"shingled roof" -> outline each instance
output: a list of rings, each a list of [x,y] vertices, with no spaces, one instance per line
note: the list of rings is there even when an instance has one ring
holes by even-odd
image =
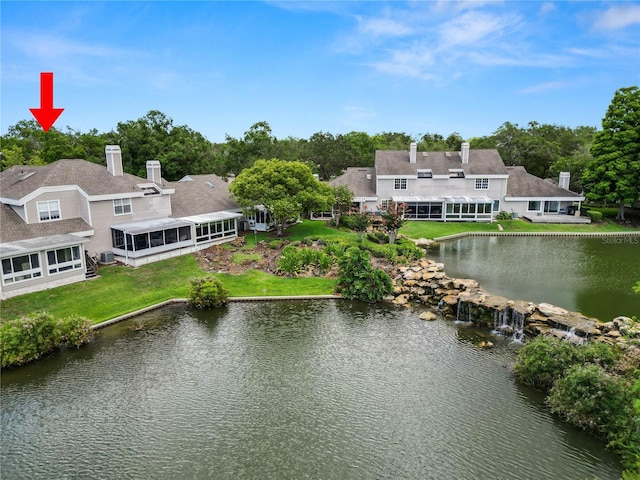
[[[241,207],[231,197],[227,183],[221,178],[213,174],[206,175],[189,175],[187,178],[191,180],[183,180],[175,182],[168,182],[168,188],[175,188],[175,193],[171,196],[172,212],[172,216],[178,218],[222,211],[237,210]]]
[[[508,173],[497,150],[493,149],[471,149],[469,153],[469,163],[462,164],[460,152],[417,152],[415,163],[410,163],[410,152],[406,150],[376,150],[375,165],[377,175],[417,175],[417,169],[430,169],[434,175],[449,175],[449,169],[462,169],[465,175],[504,175]]]
[[[93,231],[93,227],[88,224],[81,218],[76,218],[64,219],[55,221],[30,224],[26,224],[18,214],[9,206],[4,204],[0,204],[0,242],[5,243],[34,238],[45,237],[56,235]]]
[[[18,200],[41,187],[54,186],[76,185],[89,195],[103,195],[136,192],[142,191],[137,185],[141,183],[148,183],[148,180],[126,173],[121,176],[112,176],[103,165],[80,159],[63,159],[44,166],[14,166],[2,172],[0,176],[0,195],[4,198]]]
[[[334,186],[345,185],[352,191],[355,197],[376,197],[376,185],[375,168],[349,167],[344,174],[329,181],[329,184]]]
[[[545,197],[561,198],[584,199],[584,197],[572,191],[562,188],[557,185],[528,173],[524,166],[510,166],[506,168],[509,175],[507,186],[507,197],[522,197],[526,198]]]

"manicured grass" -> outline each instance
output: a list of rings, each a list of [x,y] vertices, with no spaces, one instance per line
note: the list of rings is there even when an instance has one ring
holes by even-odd
[[[108,266],[100,268],[100,277],[93,280],[18,296],[1,302],[1,320],[7,320],[34,312],[45,310],[55,316],[64,317],[71,315],[78,315],[86,317],[96,323],[173,298],[187,297],[190,289],[190,278],[204,275],[193,255],[186,255],[147,265],[136,269],[122,266]]]
[[[221,273],[215,275],[229,291],[230,296],[234,297],[251,296],[276,296],[299,295],[328,295],[334,293],[334,289],[336,281],[331,279],[311,277],[295,278],[274,276],[258,270],[249,270],[240,275],[223,274]]]
[[[0,305],[0,319],[4,321],[32,313],[45,310],[58,317],[73,315],[84,316],[96,323],[170,299],[188,297],[191,285],[189,279],[205,275],[192,254],[150,264],[136,269],[130,267],[116,266],[101,267],[98,279],[24,295],[2,301]],[[322,295],[334,293],[335,280],[320,278],[283,278],[259,271],[251,270],[241,275],[217,274],[232,296]],[[401,233],[412,238],[431,238],[471,231],[498,232],[498,223],[426,222],[413,221],[408,223],[401,229]],[[500,221],[504,231],[543,232],[601,232],[632,231],[611,222],[588,225],[565,225],[533,224],[520,220]],[[285,238],[290,241],[302,240],[306,238],[342,239],[348,243],[357,244],[357,236],[353,233],[328,227],[324,221],[305,221],[287,229]],[[255,237],[251,234],[246,237],[247,245],[234,259],[240,262],[247,258],[255,258],[250,246]],[[270,234],[261,233],[257,235],[258,240],[270,241],[276,238]]]
[[[499,232],[498,223],[502,226],[504,232],[535,232],[539,233],[550,232],[618,232],[631,231],[633,230],[612,222],[602,222],[595,224],[535,224],[522,220],[507,220],[491,223],[438,222],[416,221],[408,222],[399,232],[411,238],[434,238],[467,232]]]
[[[401,228],[400,233],[414,239],[423,238],[428,238],[430,239],[439,237],[467,232],[498,232],[499,230],[496,223],[447,222],[415,221],[409,221]]]

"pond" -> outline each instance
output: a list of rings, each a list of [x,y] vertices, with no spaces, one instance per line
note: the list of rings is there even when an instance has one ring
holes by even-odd
[[[442,243],[438,249],[432,253],[432,258],[444,263],[447,275],[460,278],[473,278],[488,292],[514,300],[524,300],[539,303],[549,303],[606,321],[621,315],[629,316],[640,315],[640,294],[632,293],[632,287],[640,278],[640,237],[605,237],[601,238],[538,236],[517,237],[496,236],[492,237],[470,237]]]
[[[0,405],[2,417],[1,460],[3,478],[202,479],[492,479],[618,479],[621,470],[617,457],[606,451],[603,443],[553,418],[544,407],[539,393],[515,384],[508,367],[514,358],[514,345],[499,342],[495,350],[480,350],[474,345],[484,333],[441,319],[428,323],[418,319],[419,310],[344,301],[236,303],[212,312],[195,312],[183,306],[172,306],[102,330],[96,342],[79,350],[67,350],[38,363],[3,373]]]

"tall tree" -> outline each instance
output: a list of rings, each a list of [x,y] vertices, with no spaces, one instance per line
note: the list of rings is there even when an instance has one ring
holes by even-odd
[[[114,135],[116,142],[120,144],[122,151],[124,168],[128,172],[142,177],[146,177],[146,161],[151,160],[157,160],[161,163],[164,176],[171,180],[176,180],[187,174],[210,173],[213,169],[215,153],[212,145],[205,137],[187,126],[175,126],[172,119],[161,112],[153,110],[137,120],[117,123],[117,131]]]
[[[587,191],[587,197],[595,201],[617,203],[619,207],[617,219],[624,220],[624,204],[631,204],[640,198],[640,90],[637,86],[633,86],[617,90],[602,122],[602,130],[596,133],[591,151],[594,158],[587,166],[583,178],[583,182]]]
[[[281,236],[287,220],[298,216],[307,211],[325,211],[331,208],[334,200],[331,186],[317,180],[308,166],[301,162],[291,162],[277,159],[255,161],[253,166],[242,171],[228,188],[242,208],[251,209],[262,204],[276,221],[277,236]]]

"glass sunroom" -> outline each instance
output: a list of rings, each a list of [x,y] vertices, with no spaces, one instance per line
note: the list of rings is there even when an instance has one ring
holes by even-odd
[[[412,220],[455,221],[486,221],[490,222],[492,220],[494,200],[488,197],[467,197],[460,196],[456,197],[450,196],[435,197],[411,196],[396,196],[391,199],[397,203],[402,203],[406,205],[406,209],[405,218]]]
[[[192,223],[180,219],[163,218],[159,219],[111,225],[113,254],[128,258],[137,258],[169,251],[193,245],[192,234]]]

